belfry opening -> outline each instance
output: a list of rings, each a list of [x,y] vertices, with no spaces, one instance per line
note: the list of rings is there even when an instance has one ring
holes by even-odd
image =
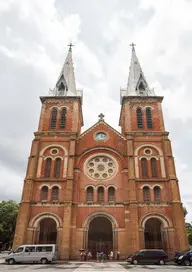
[[[110,221],[110,220],[105,217],[96,217],[91,221],[89,225],[88,238],[88,251],[89,249],[92,253],[93,258],[96,258],[96,253],[100,251],[101,251],[108,255],[113,248],[113,234],[112,225]]]

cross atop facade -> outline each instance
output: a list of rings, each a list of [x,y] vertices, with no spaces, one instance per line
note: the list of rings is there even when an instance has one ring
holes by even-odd
[[[72,47],[75,46],[71,43],[67,46],[69,46],[69,51],[72,51]]]
[[[104,121],[104,117],[105,117],[103,113],[101,113],[97,116],[99,117],[99,121]]]
[[[135,46],[137,45],[132,42],[130,45],[132,47],[132,51],[135,51]]]

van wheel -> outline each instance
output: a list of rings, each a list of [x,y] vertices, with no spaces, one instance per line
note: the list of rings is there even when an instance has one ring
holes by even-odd
[[[133,260],[133,264],[136,265],[138,264],[138,260]]]
[[[189,260],[184,260],[183,262],[185,266],[190,266],[190,264],[191,264]]]
[[[42,258],[41,260],[41,264],[47,264],[48,262],[47,258]]]
[[[165,261],[164,260],[160,260],[159,263],[160,265],[164,265],[165,263]]]
[[[13,258],[8,260],[8,264],[11,265],[15,264],[15,260]]]

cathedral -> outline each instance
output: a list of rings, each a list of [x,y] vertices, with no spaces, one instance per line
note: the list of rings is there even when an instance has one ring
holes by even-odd
[[[15,234],[13,248],[23,244],[57,244],[61,260],[79,259],[79,253],[81,249],[90,250],[94,258],[99,250],[107,252],[113,251],[115,257],[119,250],[122,260],[130,254],[140,249],[163,249],[169,256],[173,255],[175,250],[181,251],[188,248],[188,242],[185,229],[184,213],[181,200],[169,135],[165,129],[162,108],[163,97],[158,95],[149,87],[136,54],[134,44],[132,44],[132,54],[129,72],[127,88],[120,90],[120,97],[121,109],[119,119],[120,133],[104,121],[104,114],[99,114],[98,122],[82,133],[81,128],[83,124],[82,99],[83,101],[82,91],[76,88],[75,76],[72,58],[72,45],[70,45],[66,59],[54,88],[50,90],[48,95],[40,97],[42,105],[38,129],[34,134],[25,178]]]

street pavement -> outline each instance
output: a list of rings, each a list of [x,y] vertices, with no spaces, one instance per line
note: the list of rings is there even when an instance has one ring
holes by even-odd
[[[177,272],[184,271],[192,271],[192,267],[179,266],[171,265],[157,266],[159,265],[128,265],[127,263],[123,262],[106,262],[102,263],[92,262],[88,262],[84,263],[80,262],[70,262],[50,264],[45,265],[37,264],[19,264],[13,265],[11,266],[4,263],[4,259],[0,257],[0,272],[12,271],[12,270],[20,272],[21,271],[25,272],[32,271],[41,272],[39,271],[46,272],[53,272],[64,270],[64,272],[83,272],[90,271],[99,272],[102,270],[106,272],[125,272],[125,271],[144,272],[152,271],[159,272],[169,272],[173,271]]]

